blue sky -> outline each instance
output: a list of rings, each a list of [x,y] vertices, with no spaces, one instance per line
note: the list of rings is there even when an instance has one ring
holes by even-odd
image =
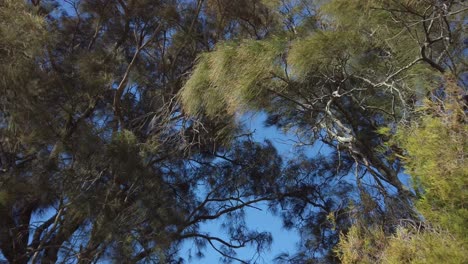
[[[266,204],[257,205],[260,210],[252,208],[246,208],[246,222],[249,228],[261,232],[270,232],[273,237],[273,243],[270,250],[265,252],[261,256],[256,255],[254,248],[247,248],[239,250],[237,257],[244,260],[252,260],[252,263],[272,263],[274,258],[282,253],[287,253],[292,254],[296,251],[299,240],[299,236],[297,232],[293,230],[284,230],[281,217],[272,215],[268,210]],[[248,113],[242,119],[243,124],[252,131],[255,131],[253,135],[254,140],[261,142],[267,139],[272,142],[282,156],[290,157],[294,156],[294,138],[285,135],[273,127],[266,127],[263,125],[266,115],[262,113]],[[207,264],[220,262],[221,255],[208,246],[203,252],[206,257],[199,259],[195,257],[188,259],[189,255],[195,256],[196,248],[192,241],[187,241],[180,251],[180,255],[191,264]],[[219,221],[212,221],[201,226],[202,232],[207,232],[218,235],[223,233]]]
[[[299,237],[297,233],[293,231],[288,231],[282,228],[282,220],[268,212],[265,205],[260,205],[259,208],[263,210],[261,211],[249,208],[246,211],[247,223],[250,228],[262,232],[270,232],[273,236],[273,243],[270,250],[258,256],[253,248],[247,248],[237,251],[240,259],[248,260],[252,259],[252,263],[272,263],[274,258],[281,253],[288,253],[292,254],[296,251],[296,247],[299,240]],[[194,257],[187,259],[191,252],[193,257],[197,251],[192,241],[187,241],[180,251],[180,256],[186,259],[188,263],[198,264],[215,263],[220,263],[220,254],[216,252],[208,246],[203,253],[204,253],[205,257],[200,259]],[[223,232],[220,226],[219,222],[212,222],[202,226],[202,230],[205,232],[210,232],[214,234]]]

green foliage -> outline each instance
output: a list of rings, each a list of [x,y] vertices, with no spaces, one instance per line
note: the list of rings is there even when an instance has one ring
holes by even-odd
[[[330,69],[343,64],[345,59],[350,57],[355,56],[365,50],[366,46],[365,43],[361,42],[359,35],[352,31],[318,31],[313,33],[313,35],[304,39],[299,39],[293,43],[288,53],[288,63],[297,75],[301,77],[311,73],[325,69]]]
[[[339,244],[338,245],[338,253],[340,256],[341,263],[345,264],[360,263],[366,264],[377,263],[381,263],[383,252],[386,246],[387,240],[384,232],[377,227],[367,229],[361,228],[355,225],[350,228],[345,236],[341,235]]]
[[[34,76],[34,70],[32,60],[43,53],[44,45],[51,34],[47,31],[45,21],[43,17],[31,11],[24,1],[4,0],[0,2],[0,17],[2,17],[0,24],[0,71],[3,75],[0,79],[0,93],[4,94],[9,93],[16,88],[20,98],[23,92],[29,89],[28,92],[39,94],[37,83],[38,76]]]
[[[47,34],[45,21],[43,17],[30,11],[29,7],[23,1],[5,0],[0,1],[0,15],[2,19],[0,22],[0,51],[8,56],[18,56],[18,58],[29,59],[33,57],[42,48],[40,43],[44,42]],[[4,62],[14,65],[15,61],[9,61],[5,60]],[[2,62],[6,58],[2,57]]]
[[[399,131],[397,137],[403,148],[407,150],[408,156],[406,163],[407,172],[411,175],[416,189],[424,190],[421,198],[416,205],[425,218],[431,222],[436,223],[462,237],[468,237],[468,209],[465,202],[468,198],[468,169],[466,165],[465,156],[468,149],[468,129],[463,105],[458,96],[460,88],[448,81],[446,90],[448,98],[443,101],[434,103],[427,103],[426,111],[432,112],[432,114],[423,115],[418,123]]]
[[[129,263],[145,261],[176,262],[177,247],[186,239],[195,239],[200,248],[212,240],[200,234],[199,226],[203,222],[238,213],[245,205],[237,206],[239,201],[267,197],[266,189],[256,187],[266,173],[273,183],[280,172],[278,166],[281,162],[273,148],[259,145],[250,154],[250,160],[263,151],[271,157],[259,171],[240,161],[243,149],[226,149],[222,144],[221,134],[237,135],[240,130],[227,120],[191,119],[182,112],[176,98],[187,72],[196,57],[223,37],[257,31],[267,32],[272,18],[260,2],[254,3],[255,10],[226,1],[219,21],[208,12],[208,1],[201,1],[198,7],[194,1],[152,1],[148,0],[116,1],[22,1],[0,0],[0,243],[1,259],[14,263],[50,263],[70,261],[80,263],[108,260]],[[238,248],[249,243],[263,250],[272,242],[268,235],[250,230],[238,220],[235,227],[225,232],[236,243],[226,248]],[[257,55],[274,48],[272,43],[257,44],[247,41],[239,45],[247,49],[236,53],[236,58],[244,58],[253,75],[263,74],[245,58],[258,56],[257,62],[262,68],[268,64]],[[252,170],[241,175],[240,184],[218,175],[229,175],[229,171],[245,171],[244,165]],[[230,160],[215,172],[206,169],[217,166],[217,155]],[[248,30],[232,25],[249,15]],[[252,76],[250,81],[237,77],[240,86],[255,86]],[[215,201],[204,200],[203,191],[211,192]],[[230,66],[219,60],[211,60],[216,67]],[[245,140],[245,149],[255,143]],[[45,210],[57,215],[41,214]],[[235,101],[235,95],[230,94],[229,100]],[[235,255],[231,250],[224,257]]]
[[[346,264],[364,264],[380,263],[384,264],[403,263],[419,264],[426,263],[466,263],[468,260],[465,253],[466,243],[447,232],[441,229],[432,229],[421,231],[415,227],[399,228],[395,235],[388,236],[380,229],[375,227],[369,228],[360,228],[355,225],[348,232],[346,236],[342,236],[338,248],[337,252],[340,256],[341,263]]]
[[[182,102],[187,112],[193,115],[204,113],[212,117],[218,116],[224,113],[233,114],[238,110],[244,110],[251,106],[259,103],[260,96],[268,86],[268,81],[272,79],[276,74],[281,74],[279,71],[280,57],[284,50],[285,41],[281,39],[277,38],[263,41],[246,40],[239,43],[233,42],[229,42],[218,45],[215,51],[209,53],[205,53],[199,57],[197,65],[181,93]]]
[[[215,117],[232,116],[246,109],[261,109],[269,114],[267,123],[295,133],[301,144],[311,146],[321,141],[332,148],[330,156],[337,159],[337,167],[327,169],[355,175],[355,195],[359,197],[357,208],[361,210],[356,224],[340,242],[343,259],[349,263],[405,262],[400,256],[408,255],[412,262],[437,261],[439,252],[433,249],[435,244],[450,241],[459,246],[464,244],[466,215],[466,169],[463,165],[463,154],[466,150],[466,128],[464,124],[451,127],[437,115],[428,115],[419,119],[419,112],[413,110],[439,85],[444,73],[451,72],[460,83],[466,67],[458,58],[462,57],[463,21],[457,14],[464,11],[464,5],[456,0],[450,7],[435,1],[333,0],[315,4],[314,15],[298,18],[311,9],[301,9],[303,1],[295,5],[288,1],[272,1],[269,7],[285,18],[283,32],[288,38],[272,49],[264,45],[278,39],[269,36],[257,41],[245,40],[218,43],[213,51],[202,55],[181,93],[184,110],[191,114]],[[329,251],[338,241],[332,237],[336,228],[345,234],[354,215],[345,214],[349,221],[342,221],[340,225],[320,226],[328,234],[327,241],[315,247],[311,241],[321,236],[315,232],[319,216],[306,218],[315,223],[301,229],[309,232],[304,239],[305,246],[315,252],[299,256],[301,261],[329,258],[331,253],[319,247],[325,243]],[[422,220],[435,228],[420,232],[404,227],[402,233],[395,235],[395,227],[401,219]],[[415,192],[410,192],[401,178],[403,160],[405,171],[411,175]],[[412,250],[417,241],[426,245],[427,261]],[[458,260],[460,255],[451,244],[443,249]],[[413,237],[406,240],[402,237],[404,232],[411,233]],[[323,212],[327,220],[332,219],[329,212]],[[394,241],[402,241],[400,249]],[[415,124],[406,128],[400,124]],[[355,164],[353,172],[349,164]],[[406,246],[409,252],[402,252]]]
[[[433,263],[448,263],[453,264],[462,263],[466,263],[468,259],[466,255],[466,243],[462,240],[458,239],[451,234],[443,230],[439,230],[435,229],[422,231],[419,233],[414,233],[414,229],[399,229],[395,236],[391,237],[388,242],[388,245],[383,252],[382,263],[410,263],[414,264]]]
[[[406,1],[402,0],[394,1],[368,0],[335,0],[330,1],[321,8],[324,17],[328,17],[332,26],[338,31],[350,31],[359,36],[359,42],[348,43],[347,50],[360,49],[359,56],[352,61],[353,72],[369,76],[369,74],[381,76],[385,76],[388,64],[392,64],[395,68],[404,67],[420,56],[420,46],[417,42],[425,42],[423,28],[419,27],[417,23],[411,24],[405,28],[405,20],[415,20],[419,18],[416,14],[421,13],[428,7],[427,3],[419,1]],[[427,65],[421,63],[413,66],[405,72],[405,90],[424,92],[427,88],[435,85],[439,76]],[[407,9],[398,14],[388,10],[396,11],[402,8]],[[406,15],[397,19],[400,14]],[[337,43],[346,41],[342,39]]]
[[[260,252],[272,243],[271,235],[249,230],[244,220],[244,208],[261,201],[284,219],[285,227],[299,230],[302,238],[298,253],[288,259],[294,263],[337,263],[340,256],[345,263],[404,263],[441,262],[444,254],[456,261],[465,261],[467,211],[465,207],[467,182],[464,154],[467,149],[466,111],[455,83],[461,83],[466,69],[464,4],[457,0],[446,6],[440,1],[394,0],[335,0],[331,1],[297,0],[245,0],[167,1],[163,0],[75,1],[42,0],[26,1],[0,0],[0,251],[12,263],[98,262],[110,260],[127,263],[154,262],[179,263],[178,248],[187,239],[193,240],[200,249],[207,245],[214,247],[226,260],[235,259],[233,250],[251,244]],[[247,110],[264,111],[268,116],[266,123],[296,134],[298,154],[283,160],[268,140],[263,144],[251,141],[251,134],[240,125],[239,116]],[[222,218],[227,236],[201,233],[200,227],[210,221]],[[412,178],[414,193],[410,192],[400,176],[402,162]],[[440,84],[442,72],[454,75],[448,83]],[[310,158],[308,146],[320,147],[319,154]],[[424,108],[416,108],[431,91],[431,96]],[[332,250],[339,242],[339,255]],[[45,210],[57,215],[40,214]]]
[[[466,125],[465,102],[460,99],[460,88],[450,81],[445,84],[446,98],[435,102],[427,101],[425,107],[419,109],[422,113],[417,121],[408,127],[400,126],[396,135],[391,142],[396,143],[406,150],[407,155],[404,159],[406,171],[411,177],[414,189],[422,194],[416,202],[416,207],[421,214],[425,224],[418,224],[400,226],[394,235],[385,233],[374,227],[365,227],[355,224],[346,235],[342,235],[337,251],[344,263],[466,263],[468,259],[465,254],[468,243],[468,211],[466,207],[468,179],[468,170],[464,158],[467,148],[468,126]],[[380,132],[390,136],[390,130],[381,128]]]

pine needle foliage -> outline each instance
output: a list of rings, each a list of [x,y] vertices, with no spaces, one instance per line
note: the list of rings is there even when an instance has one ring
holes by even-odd
[[[310,73],[314,73],[342,65],[344,60],[347,58],[354,57],[362,52],[366,49],[366,44],[361,41],[359,35],[351,31],[317,31],[312,34],[312,36],[302,39],[293,42],[289,51],[288,52],[288,64],[291,65],[292,73],[299,78],[304,78]]]
[[[421,1],[390,1],[368,0],[361,1],[357,0],[337,0],[327,2],[320,10],[322,15],[328,18],[334,30],[343,32],[351,31],[360,38],[358,42],[350,43],[346,46],[347,50],[359,49],[360,55],[354,58],[352,70],[353,72],[370,76],[375,75],[384,76],[388,70],[386,66],[391,65],[396,68],[405,67],[420,56],[421,47],[416,43],[424,43],[424,32],[418,23],[407,23],[406,20],[412,21],[417,20],[418,16],[413,14],[423,13],[429,6]],[[429,87],[433,87],[437,81],[439,77],[429,66],[419,63],[409,68],[405,73],[405,87],[406,91],[415,90],[423,91]],[[408,17],[397,18],[400,13],[396,11],[403,7],[407,9],[401,13],[407,12]],[[342,41],[348,37],[344,33]]]
[[[423,231],[419,230],[417,226],[407,227],[400,227],[397,231],[395,235],[388,236],[382,230],[377,227],[363,229],[353,225],[346,236],[342,236],[338,246],[341,263],[346,264],[365,264],[380,263],[384,264],[403,263],[419,264],[428,263],[449,263],[451,264],[464,263],[468,260],[465,253],[466,244],[461,240],[455,237],[444,229],[437,228],[427,229]]]
[[[198,63],[191,76],[186,83],[181,93],[182,102],[187,112],[193,115],[204,113],[211,117],[219,116],[223,113],[232,114],[239,110],[244,111],[257,103],[254,99],[258,100],[268,86],[267,82],[272,81],[275,74],[280,74],[281,56],[283,54],[286,42],[283,39],[277,38],[261,41],[249,40],[238,42],[228,42],[217,45],[216,49],[211,52],[202,54],[198,59]]]
[[[406,164],[407,171],[412,176],[415,188],[423,190],[422,195],[416,206],[427,220],[440,225],[462,238],[468,238],[468,210],[466,203],[468,196],[468,169],[465,158],[468,148],[468,128],[465,108],[467,103],[461,99],[462,89],[451,81],[447,81],[446,97],[443,101],[427,102],[426,107],[420,110],[426,110],[430,114],[423,115],[420,121],[409,127],[401,129],[396,136],[408,153]]]
[[[25,85],[22,89],[26,89],[28,81],[32,85],[34,85],[34,80],[32,80],[24,73],[28,73],[33,70],[31,60],[43,52],[43,46],[51,33],[47,32],[45,22],[43,17],[30,11],[27,5],[23,1],[3,0],[0,3],[0,36],[0,69],[2,73],[0,88],[4,92],[7,90],[10,83]]]
[[[419,108],[421,115],[417,121],[408,126],[401,126],[393,140],[408,152],[404,160],[406,171],[411,177],[414,188],[419,194],[419,198],[416,202],[416,207],[421,214],[422,223],[413,222],[409,225],[402,221],[395,234],[389,235],[376,227],[367,227],[355,224],[346,235],[342,235],[337,251],[343,263],[466,263],[468,259],[465,253],[468,245],[468,211],[466,207],[468,179],[468,172],[465,162],[465,154],[468,150],[467,138],[468,130],[466,115],[466,101],[460,97],[462,91],[449,76],[446,85],[444,98],[433,101],[427,100],[424,107]]]
[[[466,243],[454,236],[450,233],[443,229],[437,229],[427,230],[417,233],[411,229],[400,229],[395,236],[390,239],[388,247],[383,252],[382,263],[410,263],[414,264],[435,263],[445,263],[449,264],[466,263],[468,259],[466,255]]]
[[[455,261],[466,262],[462,255],[466,247],[466,169],[464,157],[466,150],[466,95],[466,4],[461,0],[446,1],[386,0],[237,0],[122,0],[116,1],[0,0],[0,246],[1,256],[11,263],[89,263],[108,261],[127,263],[183,263],[177,251],[184,241],[191,240],[200,250],[209,245],[226,261],[250,262],[236,257],[234,250],[252,244],[260,253],[272,243],[270,234],[249,230],[244,220],[246,207],[262,201],[283,218],[285,227],[300,230],[301,240],[298,253],[290,258],[284,254],[280,257],[294,263],[340,263],[401,263],[440,262],[444,254]],[[262,111],[268,115],[266,123],[293,134],[297,141],[297,154],[289,160],[281,158],[271,142],[253,142],[250,131],[245,131],[238,119],[247,110]],[[204,223],[222,218],[226,231],[224,235],[202,233]],[[402,172],[410,173],[413,192],[402,178]],[[320,147],[320,155],[310,157],[309,146]]]
[[[176,253],[183,240],[195,240],[200,248],[222,239],[218,234],[202,235],[199,229],[201,223],[238,213],[236,220],[242,219],[240,202],[252,199],[267,200],[271,194],[255,186],[260,182],[241,179],[242,184],[235,183],[230,173],[253,167],[239,158],[265,162],[264,170],[244,173],[242,177],[269,175],[274,182],[280,171],[270,168],[281,162],[273,148],[252,142],[241,136],[230,139],[255,147],[247,158],[241,147],[237,149],[221,147],[220,134],[227,130],[233,135],[241,131],[224,120],[192,119],[183,113],[176,98],[183,80],[196,57],[225,36],[251,35],[256,31],[266,35],[270,18],[266,9],[254,10],[226,1],[235,10],[220,20],[207,11],[208,1],[137,0],[125,1],[66,1],[44,0],[24,1],[0,0],[0,260],[18,264],[67,262],[82,263],[109,261],[128,263],[157,262],[181,263],[181,258]],[[236,228],[228,229],[223,258],[232,259],[235,255],[232,249],[252,244],[263,250],[272,242],[268,234],[249,230],[242,221],[235,223]],[[235,53],[240,58],[256,55],[271,48],[244,44],[248,51]],[[219,165],[217,155],[228,160],[216,171],[207,170]],[[251,76],[250,83],[238,78],[239,86],[254,86]],[[269,154],[260,161],[254,159],[262,151]],[[247,12],[250,21],[239,24]],[[249,65],[253,75],[261,74],[257,69]],[[204,190],[215,196],[203,196]],[[217,66],[224,61],[212,61]],[[263,68],[266,61],[258,60]],[[226,224],[235,224],[228,218]]]
[[[440,251],[430,249],[437,243],[453,243],[458,246],[464,245],[466,214],[466,170],[461,157],[466,150],[464,124],[450,126],[437,115],[420,116],[421,104],[427,99],[434,100],[435,90],[449,92],[451,84],[440,82],[449,73],[466,88],[466,58],[464,49],[466,6],[462,1],[424,1],[402,0],[389,1],[377,0],[335,0],[322,2],[302,12],[311,14],[308,19],[300,19],[301,9],[290,1],[269,5],[285,18],[285,40],[269,49],[265,44],[278,40],[268,35],[260,40],[245,40],[218,43],[214,51],[202,55],[180,94],[184,109],[192,115],[205,115],[221,118],[230,117],[247,109],[260,109],[268,113],[267,123],[296,134],[300,145],[312,146],[321,141],[332,148],[330,156],[337,157],[338,167],[335,171],[342,173],[341,164],[355,164],[354,173],[347,167],[349,174],[355,174],[356,194],[361,197],[358,208],[364,208],[358,221],[350,214],[348,223],[357,222],[361,230],[351,228],[348,235],[341,238],[342,261],[349,257],[351,263],[406,262],[393,240],[408,244],[410,262],[438,261]],[[396,234],[400,219],[425,222],[434,229],[420,232],[404,226],[401,234]],[[331,252],[320,251],[319,244],[297,258],[304,262],[325,259],[316,256],[332,256]],[[413,250],[413,244],[420,242],[426,246],[425,253],[434,252],[425,260]],[[400,174],[404,171],[411,175],[415,192],[410,191]],[[357,256],[346,248],[352,239],[362,245]],[[460,252],[450,245],[444,249],[458,261]],[[329,251],[337,240],[324,242]],[[415,239],[403,239],[405,232],[413,234]],[[387,127],[386,133],[378,133],[381,126]],[[343,225],[341,231],[346,233],[349,226]],[[452,113],[461,112],[446,105]],[[332,229],[326,229],[330,234],[334,234]],[[317,238],[309,235],[310,240]],[[458,97],[464,97],[460,91]]]

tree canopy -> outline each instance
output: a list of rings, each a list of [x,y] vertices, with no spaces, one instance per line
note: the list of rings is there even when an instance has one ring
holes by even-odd
[[[468,5],[462,0],[329,0],[68,0],[0,1],[0,251],[9,263],[92,263],[105,262],[130,263],[184,263],[191,259],[178,251],[185,241],[194,241],[200,258],[207,246],[216,251],[224,262],[254,262],[236,254],[237,249],[249,246],[264,254],[275,238],[269,233],[251,229],[245,222],[245,209],[265,201],[271,213],[282,217],[285,228],[301,231],[301,242],[295,255],[279,254],[275,260],[280,263],[414,263],[467,262],[467,168],[465,162],[467,146],[467,37]],[[256,142],[241,121],[241,115],[250,111],[267,113],[266,124],[297,138],[295,157],[282,157],[270,141]],[[209,221],[223,221],[225,234],[207,233],[199,227]]]

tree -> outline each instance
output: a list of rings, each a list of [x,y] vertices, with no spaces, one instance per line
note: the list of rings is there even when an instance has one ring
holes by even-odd
[[[467,261],[465,251],[468,244],[466,232],[468,215],[464,202],[468,194],[466,190],[468,173],[463,161],[468,146],[466,140],[468,130],[466,121],[466,101],[461,95],[464,91],[455,84],[451,78],[447,78],[444,95],[434,101],[427,101],[424,107],[418,109],[421,113],[418,119],[411,124],[400,128],[394,140],[403,148],[407,150],[405,157],[405,165],[412,178],[414,189],[418,192],[417,209],[422,215],[425,221],[419,222],[402,219],[396,234],[388,236],[376,227],[369,229],[358,224],[352,227],[348,235],[340,240],[338,249],[343,263],[436,263],[440,262],[453,263],[463,263]]]
[[[8,261],[14,263],[97,262],[101,261],[181,263],[185,260],[177,253],[182,242],[192,239],[198,247],[198,256],[207,245],[217,251],[225,262],[249,263],[234,254],[236,249],[252,244],[260,253],[272,242],[271,234],[250,230],[243,219],[244,209],[260,202],[268,202],[270,211],[282,215],[285,227],[300,229],[303,242],[296,255],[279,255],[277,261],[297,263],[319,263],[440,260],[441,253],[434,245],[443,241],[445,251],[456,259],[464,260],[461,248],[466,247],[465,170],[463,166],[466,106],[460,102],[466,90],[466,5],[464,1],[360,0],[335,0],[326,2],[307,0],[202,1],[168,0],[40,0],[30,1],[0,0],[0,184],[0,250]],[[270,142],[255,142],[238,121],[238,116],[249,109],[268,113],[267,125],[278,127],[298,137],[298,156],[293,159],[280,157]],[[226,235],[207,233],[200,229],[202,222],[225,220]],[[310,157],[306,147],[325,145],[323,154]],[[415,185],[405,184],[403,172],[410,173]],[[427,99],[428,113],[421,116],[419,108]],[[421,241],[425,250],[415,251],[415,245]],[[428,142],[426,148],[419,147],[421,139]],[[446,194],[458,190],[454,197]]]
[[[4,0],[0,2],[0,71],[1,75],[0,122],[0,251],[10,263],[49,263],[72,261],[87,263],[105,260],[133,263],[146,261],[165,262],[182,262],[177,249],[184,240],[194,240],[201,250],[206,245],[213,247],[225,260],[236,259],[234,249],[254,244],[260,252],[271,243],[270,234],[249,230],[241,220],[243,208],[257,202],[272,199],[268,177],[277,177],[281,160],[269,143],[257,143],[224,120],[194,119],[185,116],[178,102],[177,93],[197,54],[202,50],[209,50],[218,39],[228,34],[244,34],[236,12],[219,22],[203,1],[84,1],[34,1],[32,6],[22,1]],[[200,231],[200,223],[221,218],[230,223],[226,238]],[[254,12],[248,27],[257,27],[255,16],[262,14]],[[221,133],[222,129],[231,131],[230,135]]]
[[[324,233],[345,232],[355,220],[368,227],[377,226],[386,234],[394,234],[401,218],[419,222],[420,216],[414,206],[415,191],[402,182],[403,170],[401,157],[403,149],[387,144],[390,137],[381,130],[394,134],[398,126],[411,121],[415,116],[415,108],[424,98],[433,96],[444,75],[450,73],[456,81],[465,87],[466,58],[463,54],[465,33],[463,29],[467,7],[462,1],[345,1],[335,0],[319,6],[307,1],[297,4],[293,1],[279,1],[275,7],[285,27],[276,30],[274,34],[258,40],[244,39],[219,43],[214,51],[199,55],[198,63],[181,92],[182,102],[186,111],[194,115],[204,114],[215,118],[230,117],[248,109],[263,110],[269,114],[268,125],[273,125],[296,133],[301,145],[312,146],[322,142],[330,147],[332,165],[328,169],[338,180],[340,176],[354,174],[355,192],[342,201],[352,201],[338,232],[332,224]],[[312,232],[307,241],[314,241],[299,258],[299,263],[309,259],[323,259],[335,255],[332,251],[336,239],[329,243],[317,239],[318,235]],[[310,200],[304,199],[304,203],[324,213],[330,213],[313,204],[317,198]],[[306,227],[308,231],[318,226],[325,227],[327,222],[323,219]],[[329,250],[317,251],[310,249],[324,248]],[[302,18],[303,14],[309,14],[309,19]],[[335,208],[335,213],[342,212],[341,208]],[[310,172],[311,179],[318,176]]]

